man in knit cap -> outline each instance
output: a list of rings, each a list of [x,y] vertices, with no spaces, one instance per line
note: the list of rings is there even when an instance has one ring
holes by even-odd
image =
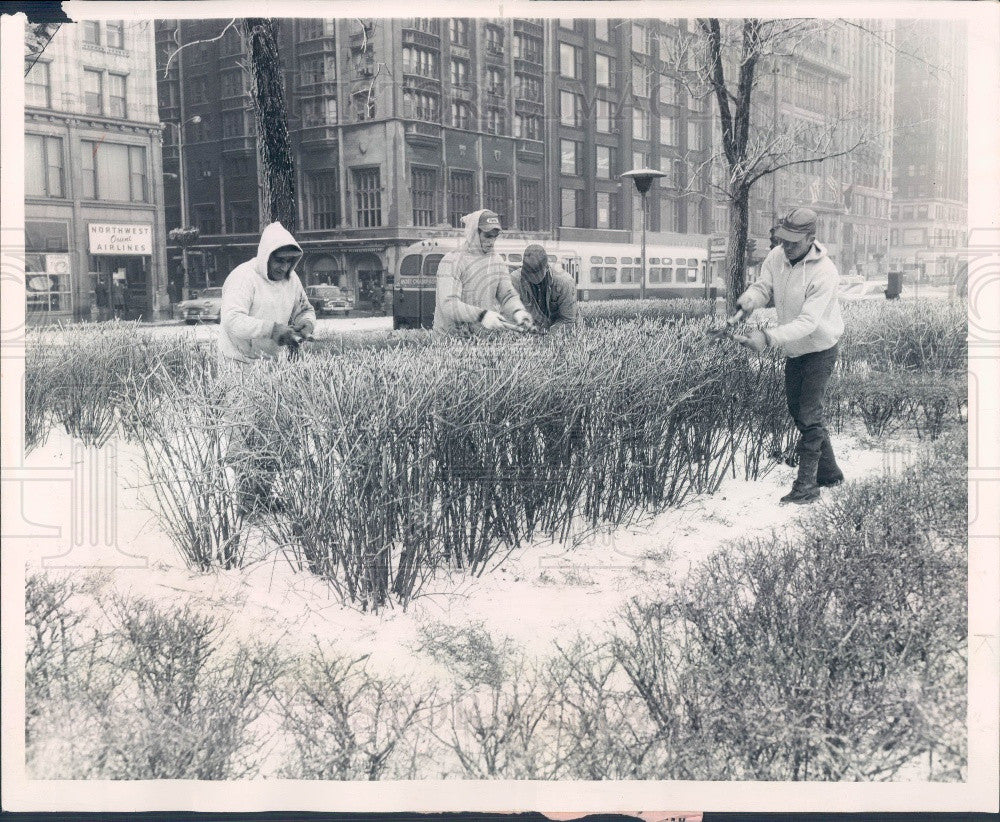
[[[500,218],[495,212],[484,209],[463,217],[465,236],[461,248],[444,256],[437,269],[436,296],[433,329],[439,333],[466,335],[505,328],[504,318],[526,329],[532,328],[532,320],[511,283],[507,266],[493,248],[501,230]]]
[[[562,330],[574,327],[578,321],[576,284],[572,277],[558,266],[553,267],[543,246],[534,243],[524,250],[521,270],[511,275],[512,283],[522,302],[531,315],[536,327],[547,330]]]

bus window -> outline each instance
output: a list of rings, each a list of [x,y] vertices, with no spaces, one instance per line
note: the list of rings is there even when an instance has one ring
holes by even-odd
[[[649,283],[660,282],[660,267],[651,267],[649,270]]]
[[[621,260],[621,264],[624,265],[631,265],[632,263],[632,258],[630,257],[622,257]]]
[[[401,262],[399,272],[401,277],[414,276],[419,276],[421,265],[421,257],[418,253],[405,256]]]
[[[437,272],[440,262],[444,255],[442,254],[431,254],[425,258],[423,266],[423,274],[426,276],[435,276]]]
[[[673,271],[672,267],[664,267],[662,270],[662,282],[667,283],[673,281]]]
[[[508,257],[509,262],[516,263],[522,262],[522,254],[511,253]]]
[[[664,257],[661,261],[662,265],[670,266],[673,262],[672,258],[668,258]]]
[[[555,255],[553,255],[549,254],[547,257],[548,261],[551,265],[553,263],[557,263],[557,259]]]
[[[603,262],[607,265],[617,265],[618,261],[616,257],[605,257]]]
[[[615,267],[604,267],[604,283],[612,283],[616,282],[616,275],[617,273]]]
[[[687,268],[688,280],[690,282],[697,282],[698,278],[698,268]]]
[[[602,277],[602,268],[596,266],[591,268],[590,275],[590,281],[593,283],[599,283],[603,282]]]
[[[593,264],[599,265],[603,262],[603,258],[599,256],[593,256],[590,258],[590,262],[593,266]]]
[[[688,267],[697,268],[699,264],[697,259],[693,258],[688,258],[687,263]]]
[[[653,257],[649,259],[649,264],[652,265],[659,265],[660,261],[658,257]]]

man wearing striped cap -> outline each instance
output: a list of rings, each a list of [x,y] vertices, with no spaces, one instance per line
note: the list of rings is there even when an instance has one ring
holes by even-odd
[[[524,328],[531,328],[532,320],[513,287],[506,264],[493,248],[501,230],[500,218],[495,212],[484,209],[462,217],[466,234],[461,248],[444,256],[438,267],[433,328],[436,332],[463,335],[504,329],[504,318]]]

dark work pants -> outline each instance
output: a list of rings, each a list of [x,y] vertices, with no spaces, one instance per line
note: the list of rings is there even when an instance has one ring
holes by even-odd
[[[795,450],[801,463],[819,463],[819,477],[829,479],[838,476],[840,472],[835,460],[827,429],[824,424],[824,402],[826,389],[832,375],[837,353],[837,344],[828,349],[786,359],[785,382],[787,405],[800,436]]]

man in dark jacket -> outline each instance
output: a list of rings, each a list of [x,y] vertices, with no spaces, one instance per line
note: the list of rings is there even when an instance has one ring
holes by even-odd
[[[551,268],[545,249],[540,245],[534,244],[525,248],[521,271],[511,274],[512,283],[523,304],[531,315],[535,325],[544,330],[553,329],[561,330],[574,327],[578,321],[576,285],[572,277],[560,268]]]

